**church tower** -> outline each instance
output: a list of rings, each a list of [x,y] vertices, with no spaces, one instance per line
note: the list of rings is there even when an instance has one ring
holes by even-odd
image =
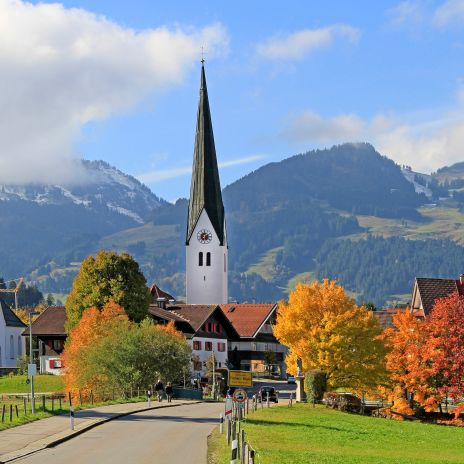
[[[202,59],[200,93],[197,120],[192,177],[188,213],[186,244],[186,296],[188,304],[222,304],[228,302],[228,250],[224,208],[222,198],[208,97],[203,59]]]

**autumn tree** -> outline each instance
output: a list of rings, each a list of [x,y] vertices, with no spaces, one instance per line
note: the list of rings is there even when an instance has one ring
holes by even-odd
[[[158,377],[171,381],[179,380],[190,366],[191,350],[183,336],[171,327],[167,329],[146,319],[139,324],[129,320],[122,307],[111,301],[104,306],[103,311],[93,308],[85,310],[82,317],[73,329],[63,355],[63,360],[66,367],[65,382],[67,390],[72,391],[79,389],[85,393],[112,388],[125,395],[132,389],[140,387],[145,388],[154,383]]]
[[[145,278],[141,272],[138,265],[128,253],[118,254],[114,252],[100,251],[95,257],[89,256],[82,262],[80,270],[73,282],[72,289],[66,301],[66,310],[68,319],[67,326],[68,333],[74,327],[81,317],[84,310],[91,307],[101,309],[110,299],[122,306],[131,320],[139,322],[146,316],[151,299]]]
[[[290,293],[288,303],[282,302],[278,306],[277,322],[274,328],[274,333],[281,343],[289,347],[287,359],[288,370],[291,374],[296,372],[295,361],[296,357],[302,358],[303,372],[313,369],[320,369],[326,373],[328,386],[332,388],[342,387],[360,391],[373,388],[386,381],[385,362],[385,349],[383,341],[379,339],[381,332],[379,324],[369,311],[356,305],[353,299],[346,295],[343,288],[332,281],[325,280],[321,283],[298,284],[295,290]]]

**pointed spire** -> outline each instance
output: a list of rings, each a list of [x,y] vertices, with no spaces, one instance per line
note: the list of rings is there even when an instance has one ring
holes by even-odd
[[[224,209],[222,198],[214,140],[208,97],[204,65],[204,59],[202,59],[200,94],[197,119],[192,178],[189,205],[186,243],[188,244],[190,240],[198,220],[204,208],[205,209],[222,246],[224,241]]]

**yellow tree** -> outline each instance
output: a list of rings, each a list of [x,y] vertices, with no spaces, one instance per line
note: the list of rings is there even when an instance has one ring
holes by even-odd
[[[289,372],[295,372],[295,360],[297,356],[301,358],[304,372],[313,369],[322,369],[326,374],[329,387],[334,388],[341,387],[362,391],[374,388],[386,381],[385,360],[385,348],[382,340],[380,340],[381,329],[376,319],[363,307],[358,307],[353,300],[345,294],[344,289],[333,281],[324,280],[322,283],[300,284],[290,293],[288,303],[281,302],[278,309],[277,322],[274,328],[274,332],[277,338],[290,349],[287,361]]]

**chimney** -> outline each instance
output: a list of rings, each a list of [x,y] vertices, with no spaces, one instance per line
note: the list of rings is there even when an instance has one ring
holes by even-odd
[[[157,298],[157,306],[162,309],[166,309],[166,298],[162,297],[158,297],[160,298]]]
[[[459,278],[460,284],[463,285],[464,285],[464,274],[461,274]]]

